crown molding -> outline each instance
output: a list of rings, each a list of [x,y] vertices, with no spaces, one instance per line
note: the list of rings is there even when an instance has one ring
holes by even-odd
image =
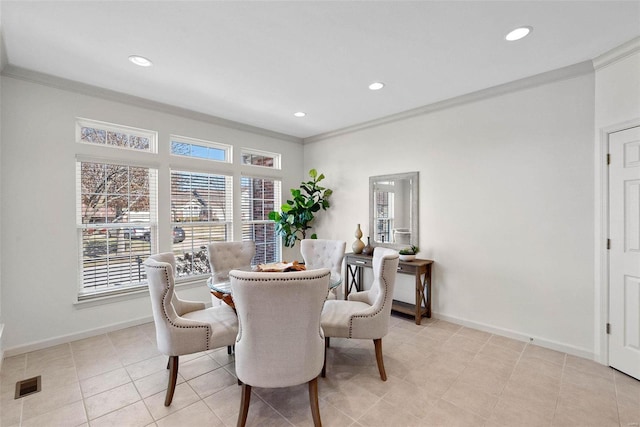
[[[334,137],[351,133],[370,128],[450,108],[526,89],[591,73],[594,71],[592,61],[585,61],[576,64],[525,78],[463,95],[377,119],[306,138],[302,140],[304,144],[312,143]]]
[[[294,136],[269,130],[191,110],[107,89],[66,79],[8,64],[1,71],[0,75],[68,91],[101,98],[108,100],[157,111],[221,126],[290,142],[302,143],[302,139]]]
[[[640,37],[637,37],[593,59],[594,70],[598,70],[601,69],[626,58],[636,53],[640,52]]]

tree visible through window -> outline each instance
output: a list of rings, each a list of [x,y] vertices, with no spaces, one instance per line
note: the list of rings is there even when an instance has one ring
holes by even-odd
[[[116,287],[135,285],[145,280],[144,269],[139,264],[151,254],[152,237],[154,233],[155,209],[152,196],[156,171],[148,168],[95,162],[77,162],[77,172],[80,183],[78,222],[82,252],[82,293],[106,290]]]

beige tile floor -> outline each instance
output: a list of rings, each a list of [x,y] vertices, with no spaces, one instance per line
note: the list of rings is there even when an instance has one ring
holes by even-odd
[[[324,426],[640,426],[640,382],[611,369],[588,360],[438,320],[425,320],[420,327],[407,318],[392,317],[390,332],[382,341],[388,381],[383,383],[378,375],[371,341],[333,339],[328,354],[328,376],[319,383],[321,415]],[[163,407],[167,379],[166,358],[156,350],[153,324],[147,324],[5,359],[0,375],[0,426],[232,426],[236,423],[241,391],[236,382],[233,358],[223,349],[181,357],[179,380],[172,406]],[[254,426],[308,426],[312,424],[306,385],[284,389],[254,389],[248,424]],[[13,399],[15,381],[42,374],[42,391],[18,400]]]

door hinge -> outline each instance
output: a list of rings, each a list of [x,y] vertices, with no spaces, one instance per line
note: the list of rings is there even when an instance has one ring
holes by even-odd
[[[611,248],[611,240],[609,239],[607,239],[607,249],[610,250]]]
[[[611,155],[609,154],[607,154],[607,165],[610,165],[611,161]]]
[[[611,332],[611,327],[610,323],[607,323],[606,326],[606,334],[610,334]]]

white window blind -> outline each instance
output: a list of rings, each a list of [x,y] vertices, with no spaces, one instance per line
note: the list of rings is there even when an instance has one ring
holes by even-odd
[[[114,292],[145,284],[146,278],[141,264],[153,251],[155,244],[157,209],[156,195],[157,189],[157,170],[152,168],[110,163],[85,161],[76,161],[76,170],[78,194],[77,207],[77,226],[79,239],[81,284],[79,295],[80,299],[103,293]]]
[[[231,176],[171,170],[171,218],[174,235],[173,251],[176,257],[176,272],[178,276],[187,276],[209,274],[210,270],[206,248],[209,243],[215,241],[232,241],[233,207],[233,181]],[[180,237],[184,232],[184,240]]]
[[[256,254],[254,258],[254,264],[271,263],[281,261],[281,253],[280,238],[276,235],[274,222],[268,219],[268,213],[280,207],[280,191],[281,181],[273,179],[243,176],[241,179],[242,239],[256,241]]]

